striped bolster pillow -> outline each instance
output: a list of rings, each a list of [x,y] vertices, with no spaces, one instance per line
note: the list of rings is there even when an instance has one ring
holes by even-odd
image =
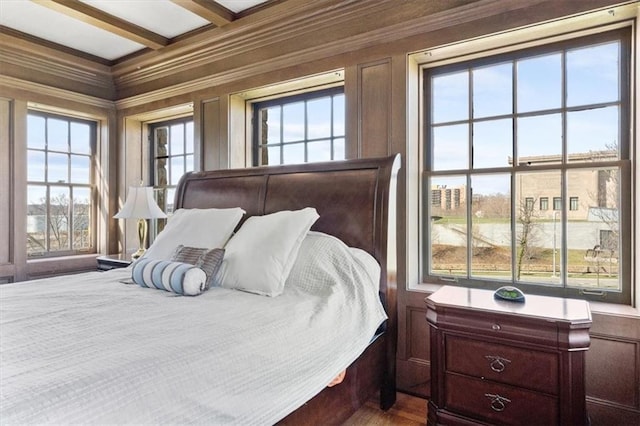
[[[143,258],[134,264],[132,271],[132,277],[133,281],[143,287],[165,290],[182,295],[193,296],[198,295],[206,289],[206,284],[207,278],[205,272],[199,268],[189,264],[178,262],[172,262],[163,260],[145,259]]]

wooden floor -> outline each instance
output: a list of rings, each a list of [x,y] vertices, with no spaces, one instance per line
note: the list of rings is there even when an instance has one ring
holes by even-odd
[[[393,425],[410,426],[426,426],[427,400],[398,392],[396,402],[393,407],[386,412],[379,409],[379,401],[377,397],[371,399],[345,422],[344,425],[349,426],[359,426],[363,425],[372,426],[389,426]]]

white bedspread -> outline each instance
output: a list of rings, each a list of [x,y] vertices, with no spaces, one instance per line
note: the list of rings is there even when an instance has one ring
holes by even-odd
[[[378,299],[376,284],[348,249],[338,254],[323,254],[322,245],[331,243],[329,239],[309,236],[304,243],[299,256],[308,256],[325,270],[296,264],[291,276],[304,277],[297,285],[288,281],[282,296],[271,298],[216,287],[197,297],[187,297],[118,282],[130,274],[128,270],[92,273],[0,286],[0,424],[30,423],[139,423],[273,424],[319,392],[363,351],[385,316]]]

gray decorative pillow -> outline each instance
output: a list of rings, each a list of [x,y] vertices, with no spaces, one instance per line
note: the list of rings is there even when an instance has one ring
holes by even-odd
[[[221,264],[224,257],[225,250],[221,248],[216,248],[212,249],[188,247],[179,244],[172,257],[171,261],[185,263],[193,265],[201,269],[205,272],[207,278],[205,286],[207,290],[211,285],[214,277]]]

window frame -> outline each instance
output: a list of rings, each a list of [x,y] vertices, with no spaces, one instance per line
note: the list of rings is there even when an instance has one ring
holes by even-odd
[[[154,192],[154,197],[160,208],[163,211],[169,216],[174,212],[173,200],[169,198],[169,194],[177,188],[177,184],[172,183],[173,172],[172,169],[171,159],[175,157],[182,157],[184,163],[185,173],[197,170],[195,161],[196,155],[195,130],[195,125],[194,116],[188,116],[155,122],[149,124],[149,145],[150,149],[149,164],[149,181],[151,182]],[[181,154],[172,155],[170,150],[171,142],[170,129],[167,134],[167,151],[166,155],[158,156],[157,149],[157,131],[162,128],[169,128],[178,124],[183,124],[183,149]],[[156,161],[162,159],[166,160],[167,178],[167,183],[161,186],[157,181],[157,174]],[[167,219],[156,219],[151,221],[151,225],[149,233],[150,242],[163,229],[166,224]],[[191,124],[193,138],[191,146],[192,151],[188,152],[187,129],[187,124]],[[188,170],[187,161],[187,156],[191,156],[193,160],[193,170]]]
[[[429,160],[431,156],[430,137],[430,119],[429,114],[431,97],[429,79],[435,69],[442,74],[461,69],[475,68],[484,65],[496,64],[508,59],[522,58],[524,53],[532,53],[536,56],[613,40],[620,41],[621,46],[620,83],[620,122],[618,128],[622,130],[620,140],[619,159],[605,165],[619,168],[621,176],[620,190],[622,199],[630,200],[633,189],[630,184],[635,160],[631,155],[631,132],[623,131],[630,128],[632,110],[630,101],[633,82],[631,80],[631,58],[633,54],[632,38],[634,33],[632,26],[624,26],[592,34],[577,33],[565,36],[559,41],[550,37],[548,41],[538,40],[533,47],[524,45],[505,52],[501,48],[488,49],[480,55],[474,54],[452,59],[441,63],[431,63],[420,67],[421,72],[420,76],[423,93],[421,102],[422,120],[421,172],[420,195],[421,200],[418,218],[422,232],[420,233],[419,280],[423,283],[463,285],[484,288],[495,288],[499,283],[489,280],[451,278],[429,275],[429,222],[424,218],[431,214],[430,195],[425,176],[429,174]],[[620,271],[620,291],[593,292],[579,288],[567,287],[567,282],[561,287],[534,285],[518,282],[518,286],[533,293],[582,298],[590,300],[627,304],[632,303],[632,276],[633,260],[631,237],[621,238],[620,254],[624,255],[623,266]],[[627,203],[620,208],[620,230],[630,230],[633,226],[632,218],[634,213],[632,203]],[[564,182],[563,187],[562,225],[566,235],[567,221],[570,203]],[[512,178],[518,172],[540,169],[534,165],[523,165],[513,164]],[[465,172],[474,174],[495,173],[495,169],[478,169],[468,168]],[[563,174],[574,168],[581,168],[568,163],[561,168]],[[566,114],[570,109],[562,102],[561,114]],[[464,174],[460,169],[449,173],[453,175]],[[566,155],[566,142],[563,141],[563,156]],[[518,113],[514,112],[510,115],[515,118]],[[511,194],[515,197],[515,191],[512,187]],[[472,124],[472,118],[464,120]]]
[[[25,146],[26,154],[30,152],[40,152],[44,154],[44,160],[43,169],[45,178],[41,181],[29,180],[28,173],[29,165],[27,161],[27,175],[25,191],[30,187],[44,187],[47,201],[45,208],[45,215],[49,216],[51,209],[50,199],[51,195],[51,187],[63,187],[68,188],[69,200],[69,221],[66,226],[70,229],[74,229],[74,187],[86,189],[89,193],[89,230],[90,236],[89,247],[85,248],[74,249],[72,239],[67,249],[51,251],[50,227],[45,219],[45,240],[46,250],[41,252],[33,253],[26,252],[28,260],[57,258],[90,254],[95,254],[98,250],[98,216],[97,193],[98,183],[95,171],[97,162],[98,150],[98,135],[99,123],[95,120],[77,117],[71,114],[56,113],[39,109],[28,108],[26,118],[28,122],[30,116],[45,118],[45,123],[50,119],[64,121],[68,124],[68,152],[48,148],[48,133],[45,126],[45,134],[44,149],[29,147],[29,136],[27,130],[27,141]],[[48,153],[68,155],[67,169],[68,177],[70,177],[72,168],[71,155],[89,157],[89,183],[65,182],[50,182],[48,174]],[[90,129],[89,154],[75,152],[72,150],[71,127],[72,122],[87,125]],[[29,203],[27,194],[27,216],[29,216]]]
[[[549,198],[547,197],[540,197],[539,204],[539,209],[542,211],[548,211],[549,209]]]
[[[304,144],[304,163],[309,162],[308,144],[316,141],[320,141],[329,139],[331,146],[331,157],[329,161],[336,160],[335,155],[335,141],[339,139],[343,140],[345,144],[345,151],[341,159],[346,158],[346,116],[345,119],[345,125],[344,134],[338,136],[334,132],[334,97],[340,95],[345,96],[344,84],[318,90],[309,91],[292,95],[287,95],[266,100],[251,103],[251,119],[252,125],[251,152],[252,166],[281,165],[290,163],[284,163],[283,152],[283,147],[289,145],[300,144]],[[303,140],[291,142],[284,142],[282,135],[284,125],[280,127],[281,136],[279,143],[271,144],[261,144],[260,136],[261,134],[261,118],[259,112],[262,109],[277,106],[283,107],[285,105],[299,102],[305,102],[305,135]],[[314,139],[309,139],[308,134],[308,123],[306,111],[306,103],[315,99],[327,97],[331,96],[331,129],[330,136]],[[279,163],[275,164],[262,164],[260,157],[261,148],[265,146],[280,146],[280,156]],[[280,119],[282,124],[282,113]]]

